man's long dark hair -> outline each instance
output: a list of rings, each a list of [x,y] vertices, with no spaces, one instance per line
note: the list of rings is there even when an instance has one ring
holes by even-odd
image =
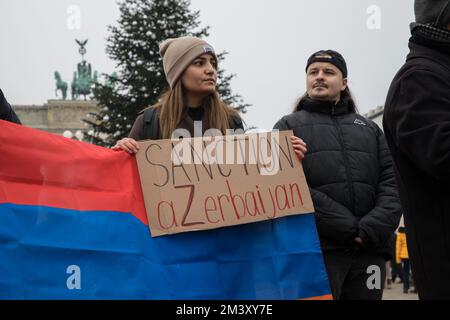
[[[348,86],[347,86],[345,90],[341,92],[341,100],[349,105],[350,112],[354,113],[358,113],[358,110],[350,90]],[[299,100],[296,104],[295,109],[294,107],[293,113],[297,112],[303,109],[303,106],[305,101],[308,96],[306,92]]]

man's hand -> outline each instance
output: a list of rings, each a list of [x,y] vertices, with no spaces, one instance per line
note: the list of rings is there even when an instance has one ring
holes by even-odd
[[[300,161],[302,161],[307,151],[307,146],[305,142],[301,139],[295,136],[292,136],[291,139],[292,145],[293,143],[294,150],[296,154]]]

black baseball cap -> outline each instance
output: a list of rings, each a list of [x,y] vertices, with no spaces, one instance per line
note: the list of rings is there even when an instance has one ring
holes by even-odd
[[[310,65],[316,62],[325,62],[330,63],[337,67],[342,73],[343,74],[343,78],[347,78],[348,73],[347,68],[347,66],[345,60],[341,54],[333,50],[321,50],[311,55],[307,62],[306,71],[307,71]]]

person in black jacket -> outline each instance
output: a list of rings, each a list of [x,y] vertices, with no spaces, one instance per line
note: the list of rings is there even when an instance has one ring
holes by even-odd
[[[0,90],[0,119],[3,120],[9,121],[14,123],[21,124],[19,119],[7,101],[1,89]]]
[[[140,149],[136,140],[153,139],[151,140],[166,139],[182,136],[185,138],[194,137],[196,132],[203,134],[210,129],[223,134],[232,133],[226,131],[232,129],[241,129],[240,133],[244,133],[242,121],[237,111],[225,104],[219,97],[216,89],[217,75],[217,57],[212,47],[206,41],[192,37],[182,37],[164,41],[160,46],[160,53],[163,59],[164,70],[170,89],[164,94],[156,105],[146,109],[137,118],[128,137],[121,140],[112,149],[117,150],[124,150],[130,153],[135,153]],[[201,125],[201,130],[193,128]]]
[[[392,160],[381,129],[373,122],[357,114],[355,105],[347,84],[347,68],[344,58],[337,51],[327,50],[314,53],[309,59],[306,67],[307,77],[307,92],[300,100],[293,113],[284,117],[275,125],[274,129],[285,130],[292,129],[298,140],[304,141],[307,148],[303,161],[303,167],[314,203],[316,222],[332,293],[335,299],[381,299],[385,276],[385,263],[384,254],[389,251],[388,246],[389,240],[399,223],[401,212],[392,165]]]
[[[423,0],[415,0],[416,23],[411,24],[411,36],[409,43],[410,52],[406,62],[393,79],[386,99],[384,115],[384,128],[387,141],[392,153],[400,196],[403,206],[409,253],[413,274],[420,299],[450,299],[450,110],[450,0],[427,1]]]

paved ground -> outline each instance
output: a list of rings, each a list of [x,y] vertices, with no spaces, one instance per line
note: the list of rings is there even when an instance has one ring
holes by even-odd
[[[403,288],[402,284],[400,284],[396,283],[392,285],[392,289],[385,289],[383,295],[383,300],[418,300],[418,295],[413,293],[404,294],[403,292]]]

